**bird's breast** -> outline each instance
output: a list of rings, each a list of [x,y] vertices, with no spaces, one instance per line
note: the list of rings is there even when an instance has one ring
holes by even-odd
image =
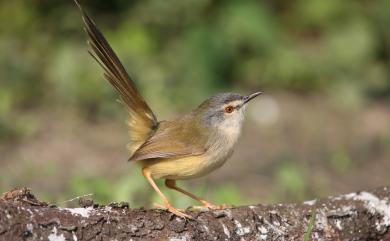
[[[206,152],[207,160],[207,165],[213,170],[223,165],[227,159],[231,156],[240,134],[240,130],[236,128],[225,128],[213,137],[211,140],[208,151]]]

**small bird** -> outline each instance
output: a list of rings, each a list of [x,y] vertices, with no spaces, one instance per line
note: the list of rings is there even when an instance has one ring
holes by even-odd
[[[74,0],[81,11],[85,29],[89,37],[88,44],[90,48],[89,53],[101,66],[104,70],[104,76],[119,94],[120,100],[127,110],[130,141],[128,148],[130,155],[129,161],[139,163],[144,176],[162,199],[166,209],[180,217],[191,218],[188,214],[173,207],[153,179],[165,179],[165,185],[198,201],[205,207],[212,209],[224,208],[224,205],[215,205],[177,186],[175,181],[196,178],[205,175],[222,166],[231,155],[239,137],[243,123],[246,104],[262,93],[258,92],[245,96],[235,93],[225,93],[217,94],[206,100],[189,113],[169,121],[159,121],[137,89],[134,83],[111,47],[92,19],[88,16],[81,6],[78,0]]]

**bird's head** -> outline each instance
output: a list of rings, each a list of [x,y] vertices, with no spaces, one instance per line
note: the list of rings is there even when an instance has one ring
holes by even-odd
[[[245,96],[235,93],[223,93],[215,95],[205,101],[196,109],[194,111],[198,117],[203,121],[201,122],[205,124],[209,127],[216,127],[219,129],[240,129],[244,118],[244,111],[247,103],[251,100],[260,95],[263,92],[255,92],[255,93]]]

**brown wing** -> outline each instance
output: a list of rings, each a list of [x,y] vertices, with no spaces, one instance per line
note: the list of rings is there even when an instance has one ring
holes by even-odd
[[[120,95],[121,101],[127,109],[129,114],[128,123],[131,141],[128,147],[132,154],[136,150],[147,140],[157,127],[157,120],[154,114],[138,91],[134,83],[128,74],[117,56],[103,35],[99,30],[92,19],[85,12],[77,0],[74,1],[80,9],[82,13],[83,20],[85,25],[85,29],[90,39],[88,43],[92,51],[88,51],[94,59],[101,65],[105,72],[104,76],[117,91]]]
[[[207,149],[207,143],[209,132],[196,125],[194,125],[186,120],[178,120],[174,122],[169,122],[167,121],[161,122],[158,128],[151,138],[144,143],[133,155],[128,161],[133,161],[158,158],[170,158],[200,155],[204,153]]]

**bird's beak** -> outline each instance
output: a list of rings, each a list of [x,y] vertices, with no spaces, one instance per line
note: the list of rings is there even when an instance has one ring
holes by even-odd
[[[244,102],[243,104],[249,103],[248,102],[261,94],[263,93],[261,92],[256,92],[254,93],[244,97]]]

